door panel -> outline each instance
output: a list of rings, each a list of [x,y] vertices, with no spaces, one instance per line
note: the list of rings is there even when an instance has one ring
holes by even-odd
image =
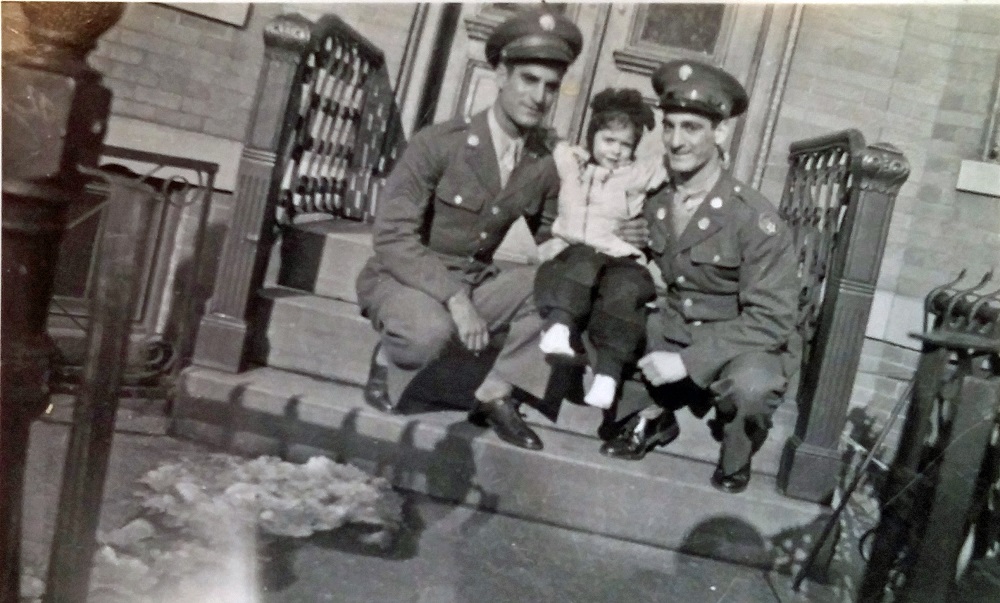
[[[566,74],[558,98],[547,120],[560,134],[573,141],[581,141],[589,116],[589,98],[606,87],[630,87],[640,90],[651,105],[656,105],[649,76],[661,62],[686,57],[719,65],[735,75],[747,88],[752,100],[747,115],[738,122],[730,148],[732,166],[738,177],[750,180],[767,129],[765,125],[777,109],[773,102],[775,76],[787,59],[783,57],[792,11],[788,7],[762,4],[716,4],[621,3],[615,4],[548,4],[576,22],[585,38],[581,55]],[[538,5],[492,4],[464,4],[450,52],[434,121],[442,121],[455,116],[470,115],[491,105],[497,92],[492,71],[484,59],[483,44],[493,28],[518,10],[535,9]],[[659,129],[645,136],[639,148],[639,155],[663,152]]]
[[[670,60],[688,58],[714,64],[724,68],[745,84],[752,79],[757,47],[769,9],[765,4],[616,4],[608,14],[605,39],[593,76],[592,94],[609,87],[630,87],[639,90],[654,109],[657,103],[650,80],[651,73],[662,63]],[[643,156],[662,153],[661,129],[658,109],[657,129],[642,138],[638,153]],[[581,139],[586,125],[585,119],[579,130],[573,133],[574,138]],[[734,155],[738,152],[740,140],[736,140],[730,151]]]
[[[435,123],[459,116],[469,116],[490,106],[496,98],[497,91],[493,70],[485,59],[484,47],[486,39],[496,26],[519,11],[538,9],[537,4],[486,3],[482,4],[463,4],[458,26],[452,44],[441,93],[434,119]],[[570,100],[564,99],[580,76],[580,68],[578,64],[566,74],[560,96],[546,121],[562,133],[566,131],[566,124],[575,104],[575,94],[569,94]],[[582,31],[587,32],[580,20],[580,12],[588,12],[585,5],[547,4],[551,10],[561,11],[580,25]],[[588,44],[585,38],[584,53]]]

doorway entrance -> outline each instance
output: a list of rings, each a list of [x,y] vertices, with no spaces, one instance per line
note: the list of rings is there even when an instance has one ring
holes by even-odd
[[[649,104],[656,104],[649,76],[660,63],[677,58],[689,58],[718,65],[736,76],[750,92],[751,102],[745,118],[741,119],[730,145],[731,165],[737,177],[750,181],[758,169],[777,108],[776,95],[780,93],[783,72],[787,70],[787,46],[794,42],[793,29],[796,7],[789,5],[739,4],[656,4],[624,3],[616,4],[547,4],[575,21],[585,37],[581,55],[567,73],[549,120],[551,127],[571,141],[580,142],[589,118],[589,98],[606,87],[630,87],[641,91]],[[442,79],[441,91],[433,121],[443,121],[456,116],[469,116],[491,105],[497,93],[493,72],[484,58],[484,42],[494,27],[517,11],[535,9],[537,5],[492,3],[462,5]],[[660,127],[650,135],[645,136],[638,150],[639,156],[662,152]]]

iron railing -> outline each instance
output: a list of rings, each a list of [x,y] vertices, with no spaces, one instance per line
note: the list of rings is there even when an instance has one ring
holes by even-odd
[[[858,595],[860,601],[881,601],[891,593],[892,600],[939,602],[954,600],[952,590],[971,560],[1000,553],[1000,349],[1000,289],[984,292],[993,274],[989,273],[972,286],[961,287],[964,270],[957,280],[931,291],[925,299],[925,331],[914,336],[923,342],[911,398],[896,455],[880,495],[881,518],[871,536],[871,555]]]
[[[218,165],[210,162],[114,146],[106,145],[102,148],[103,172],[128,176],[150,186],[155,195],[143,235],[149,239],[138,276],[140,282],[132,329],[132,345],[138,347],[122,376],[123,393],[153,397],[168,397],[179,371],[188,364],[201,305],[208,294],[204,292],[206,232]],[[89,263],[90,268],[82,299],[54,295],[50,312],[74,325],[82,335],[90,328],[89,299],[95,292],[97,274],[94,256]],[[102,237],[106,236],[106,214],[110,200],[110,188],[103,178],[94,178],[86,185],[87,194],[100,199],[67,223],[66,229],[70,232],[96,217],[102,222],[95,232],[94,247],[99,248]],[[76,392],[83,375],[83,359],[64,353],[53,363],[53,386],[56,391]]]
[[[910,171],[904,156],[889,144],[866,145],[862,134],[853,129],[791,144],[789,155],[789,168],[779,212],[793,232],[801,286],[799,294],[799,319],[793,345],[801,345],[802,356],[799,374],[792,387],[799,413],[794,435],[788,440],[778,476],[781,487],[788,496],[820,502],[830,501],[841,469],[839,446],[882,258],[895,197]]]

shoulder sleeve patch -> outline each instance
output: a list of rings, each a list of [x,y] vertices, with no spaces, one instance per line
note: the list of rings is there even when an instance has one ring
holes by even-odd
[[[773,216],[763,213],[759,215],[758,226],[763,233],[769,236],[776,234],[778,228],[776,220]]]

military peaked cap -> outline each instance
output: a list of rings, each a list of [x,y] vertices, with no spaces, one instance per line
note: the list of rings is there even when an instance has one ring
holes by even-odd
[[[520,12],[497,26],[486,41],[485,54],[490,65],[494,67],[502,61],[515,60],[538,60],[558,62],[568,64],[572,63],[579,54],[583,43],[582,35],[578,27],[569,19],[560,13],[545,10]]]
[[[711,117],[722,119],[742,114],[747,108],[749,99],[743,86],[729,73],[717,67],[691,60],[675,60],[662,65],[652,74],[652,85],[659,99],[660,107],[665,110],[683,110],[705,114]]]

